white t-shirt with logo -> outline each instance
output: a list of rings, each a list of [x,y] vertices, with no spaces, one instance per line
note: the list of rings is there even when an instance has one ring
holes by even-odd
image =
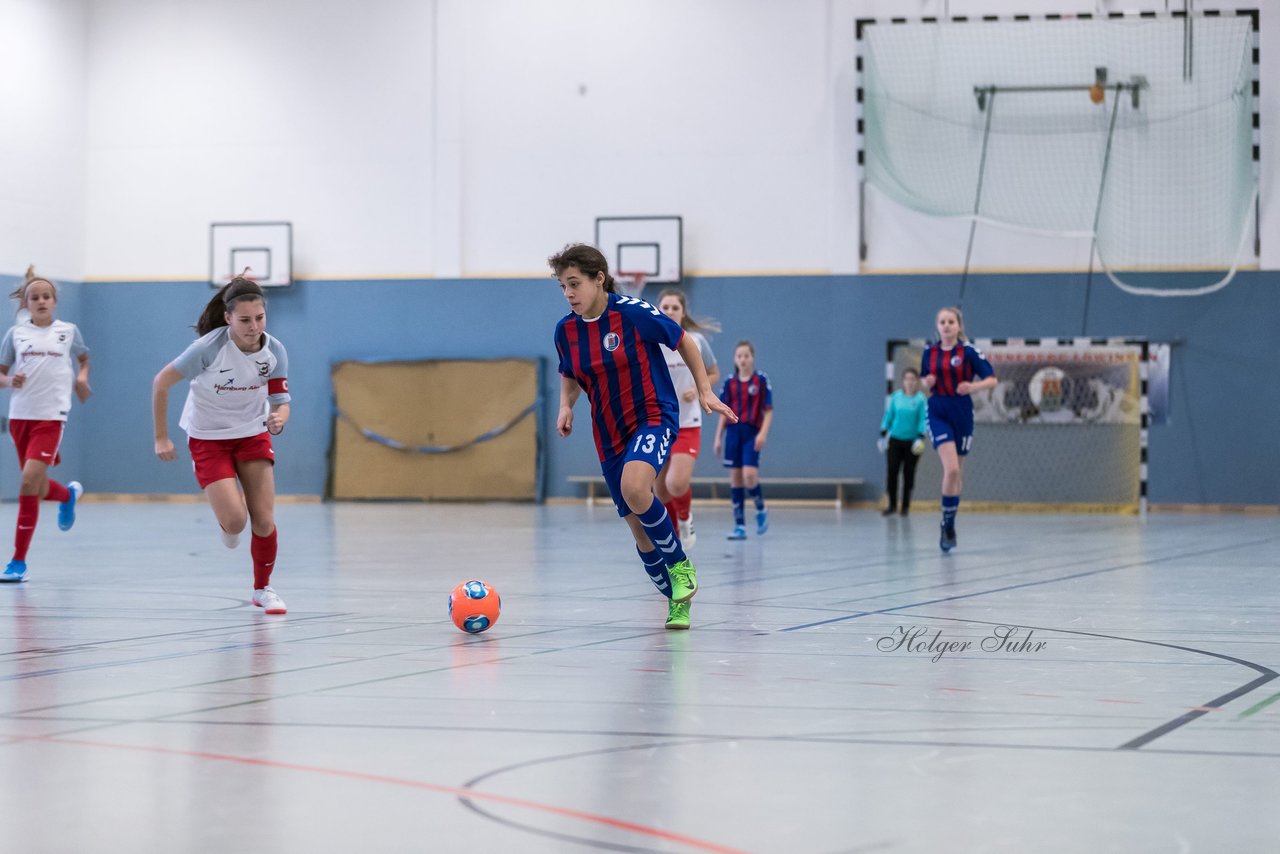
[[[27,321],[10,328],[0,343],[0,364],[9,368],[9,375],[24,374],[26,379],[22,387],[11,389],[9,419],[67,421],[75,377],[79,369],[79,356],[88,352],[77,326],[69,322],[54,319],[49,326],[41,327]]]
[[[284,344],[263,332],[262,348],[252,354],[241,351],[230,337],[229,327],[222,326],[199,338],[170,365],[184,377],[190,379],[190,387],[179,424],[189,437],[200,439],[233,439],[254,436],[264,432],[271,404],[284,404],[290,401],[287,385],[288,360]]]
[[[691,371],[678,351],[671,349],[661,344],[671,378],[679,401],[680,411],[679,428],[701,426],[703,413],[700,401],[696,398],[692,401],[686,401],[682,395],[688,389],[697,387]],[[686,334],[692,337],[700,352],[707,374],[717,365],[715,357],[705,337],[696,331],[686,329]]]

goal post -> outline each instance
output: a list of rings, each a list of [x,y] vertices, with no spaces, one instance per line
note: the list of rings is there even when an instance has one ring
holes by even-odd
[[[1147,341],[1135,339],[1027,339],[978,339],[973,342],[993,366],[999,384],[974,395],[974,441],[964,467],[963,496],[965,509],[1016,511],[1146,513],[1147,502],[1148,448]],[[886,348],[886,394],[892,394],[907,367],[919,370],[925,340],[890,340]],[[915,497],[922,501],[936,500],[940,495],[941,467],[935,452],[927,450],[917,469]]]

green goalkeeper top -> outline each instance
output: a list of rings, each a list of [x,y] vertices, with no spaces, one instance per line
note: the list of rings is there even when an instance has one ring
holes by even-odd
[[[927,417],[926,396],[922,393],[907,395],[901,390],[895,390],[887,401],[885,413],[881,425],[882,434],[886,432],[891,438],[908,441],[912,441],[925,434]]]

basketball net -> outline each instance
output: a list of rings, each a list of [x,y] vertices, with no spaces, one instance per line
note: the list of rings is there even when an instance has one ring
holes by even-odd
[[[627,273],[619,272],[615,279],[618,291],[625,296],[641,299],[647,276],[644,272]]]

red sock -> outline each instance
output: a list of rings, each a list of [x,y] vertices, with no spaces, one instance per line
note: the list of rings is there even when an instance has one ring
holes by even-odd
[[[34,495],[20,495],[15,537],[14,559],[24,561],[38,520],[39,510],[39,497]]]
[[[251,555],[253,560],[254,574],[254,589],[260,589],[268,586],[271,573],[277,556],[277,529],[273,528],[272,532],[264,537],[253,534],[251,540]]]
[[[58,502],[60,503],[69,500],[70,496],[69,488],[51,479],[47,481],[48,485],[48,489],[44,500]]]
[[[682,521],[687,521],[691,515],[692,490],[691,486],[684,494],[673,499],[673,503],[676,507],[678,512],[678,519]]]
[[[676,499],[672,499],[672,501],[664,503],[664,506],[671,519],[672,525],[676,532],[677,540],[679,537],[678,525],[676,525],[678,515]]]

